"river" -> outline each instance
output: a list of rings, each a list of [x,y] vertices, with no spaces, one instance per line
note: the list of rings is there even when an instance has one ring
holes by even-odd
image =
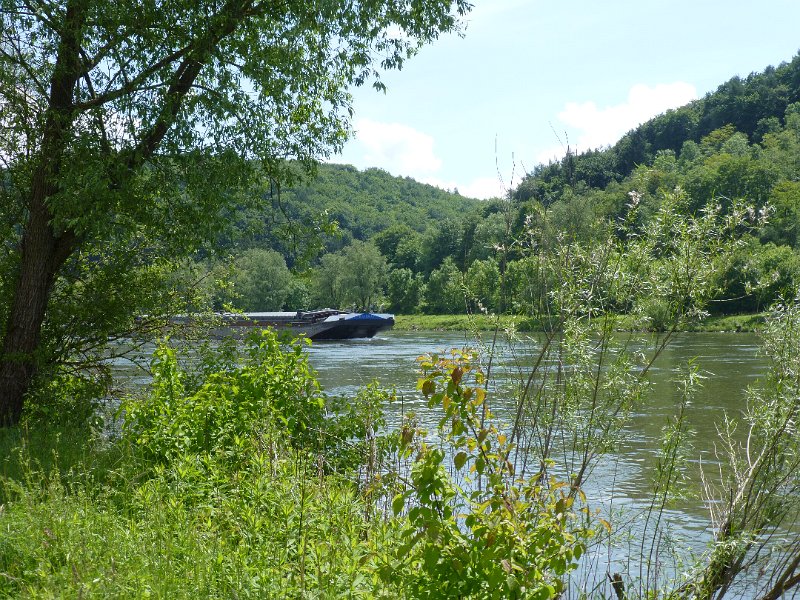
[[[739,418],[746,407],[746,389],[765,374],[768,362],[759,352],[759,340],[755,334],[713,333],[677,334],[648,372],[652,386],[643,403],[633,414],[626,425],[621,443],[601,459],[584,486],[590,504],[611,520],[616,538],[614,547],[598,546],[590,567],[595,574],[586,581],[604,579],[605,571],[637,574],[644,536],[659,536],[663,544],[669,535],[669,545],[682,548],[681,554],[702,553],[713,536],[708,509],[699,498],[701,464],[711,476],[717,470],[718,427],[724,416]],[[372,340],[314,343],[310,350],[310,361],[327,393],[337,395],[352,396],[358,388],[374,380],[396,389],[401,401],[388,408],[389,422],[399,424],[402,413],[414,412],[424,426],[433,429],[440,413],[429,408],[416,390],[418,356],[451,348],[478,347],[491,342],[490,335],[482,341],[457,333],[429,332],[387,332]],[[652,497],[652,481],[665,423],[678,411],[681,395],[676,383],[677,373],[693,360],[704,378],[685,414],[694,434],[687,455],[690,477],[686,484],[686,497],[671,500],[657,528],[645,520]],[[514,350],[502,341],[498,346],[492,369],[495,391],[490,395],[493,411],[501,417],[511,418],[513,402],[505,392],[530,364],[530,356],[540,344],[535,335],[526,340],[514,342]],[[677,566],[661,564],[659,573],[641,571],[642,580],[668,578]],[[652,341],[640,336],[634,343],[643,346]],[[751,597],[747,590],[741,590],[741,597]],[[665,555],[665,562],[674,559]]]
[[[648,375],[653,387],[626,424],[621,442],[602,457],[583,487],[591,504],[613,523],[615,541],[613,548],[599,544],[589,566],[594,573],[593,581],[603,580],[607,571],[637,574],[644,536],[652,536],[655,528],[646,522],[647,509],[652,498],[652,478],[664,426],[679,408],[680,394],[675,382],[678,370],[694,360],[704,378],[687,411],[687,420],[694,432],[693,444],[687,455],[694,481],[687,482],[687,498],[672,500],[664,512],[656,536],[670,536],[670,544],[683,549],[684,553],[702,553],[712,536],[708,509],[698,497],[700,464],[712,473],[716,468],[717,428],[725,415],[738,419],[746,407],[746,389],[766,372],[768,359],[759,353],[758,337],[752,334],[716,333],[677,334],[653,365]],[[415,389],[418,375],[416,361],[420,355],[456,348],[489,346],[491,333],[479,340],[461,333],[441,332],[400,332],[390,331],[368,340],[314,342],[309,349],[309,360],[327,394],[352,397],[360,387],[376,380],[384,387],[396,389],[399,401],[386,408],[390,425],[399,424],[403,414],[414,412],[423,426],[433,430],[440,413],[430,408]],[[541,342],[535,334],[510,344],[501,341],[497,346],[492,368],[493,387],[489,396],[493,411],[502,419],[510,420],[514,404],[507,390],[523,375]],[[662,564],[660,573],[641,573],[642,579],[668,577],[677,567]],[[643,335],[633,338],[633,345],[645,346],[651,341]]]
[[[695,433],[698,454],[713,450],[713,442],[717,435],[716,427],[723,415],[738,416],[745,407],[745,390],[766,372],[767,359],[759,354],[758,336],[752,334],[710,333],[677,334],[656,361],[650,371],[653,389],[642,406],[633,416],[626,430],[626,442],[620,450],[634,458],[651,454],[658,449],[663,425],[676,411],[681,398],[674,382],[678,371],[692,360],[698,365],[704,378],[688,411],[688,419]],[[358,388],[376,379],[383,387],[394,387],[402,399],[402,406],[389,407],[390,415],[397,423],[399,410],[417,412],[423,422],[433,427],[436,414],[428,410],[425,402],[416,391],[417,373],[416,360],[420,355],[456,348],[477,347],[491,342],[490,333],[482,342],[459,333],[439,332],[386,332],[374,339],[314,343],[310,349],[310,361],[327,393],[334,395],[352,396]],[[501,415],[511,410],[502,394],[510,379],[525,373],[526,348],[538,345],[535,338],[528,342],[516,342],[517,350],[513,354],[504,343],[498,343],[493,371],[496,388],[492,402],[494,411]]]

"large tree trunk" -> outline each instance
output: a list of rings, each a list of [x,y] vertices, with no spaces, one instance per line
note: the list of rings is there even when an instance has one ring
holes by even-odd
[[[22,412],[24,398],[35,376],[37,360],[36,354],[40,341],[42,328],[55,275],[72,250],[73,238],[68,234],[57,237],[50,226],[50,214],[44,201],[49,187],[43,171],[33,186],[29,217],[21,242],[20,265],[0,357],[0,426],[14,425],[18,422]]]
[[[42,329],[52,288],[58,272],[79,242],[73,231],[54,231],[48,203],[59,190],[59,174],[76,114],[73,94],[78,81],[86,74],[80,44],[81,31],[84,26],[88,4],[80,0],[67,0],[63,26],[58,29],[61,36],[57,56],[49,86],[50,93],[39,155],[39,163],[32,181],[28,204],[29,214],[20,245],[20,264],[0,357],[0,427],[17,423],[21,415],[25,396],[35,378]],[[150,158],[174,123],[183,102],[214,48],[252,13],[253,0],[229,0],[206,32],[195,39],[186,52],[177,54],[173,60],[179,61],[165,90],[160,113],[149,131],[144,132],[130,156],[127,166],[131,171]]]
[[[70,231],[57,236],[52,227],[52,214],[47,205],[48,199],[58,191],[58,177],[64,152],[75,115],[73,100],[74,89],[82,71],[79,37],[85,18],[87,6],[82,1],[70,0],[67,4],[56,61],[50,81],[48,105],[37,166],[34,172],[28,197],[28,219],[23,231],[20,247],[20,261],[0,356],[0,426],[16,425],[21,415],[25,396],[35,376],[38,349],[50,294],[56,274],[74,248],[75,237]]]

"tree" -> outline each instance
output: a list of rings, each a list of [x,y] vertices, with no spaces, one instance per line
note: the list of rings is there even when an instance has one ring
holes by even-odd
[[[471,299],[476,304],[475,308],[491,311],[497,311],[500,307],[501,288],[502,280],[498,263],[492,258],[474,261],[470,266],[464,277],[466,287]]]
[[[484,260],[496,255],[500,247],[509,243],[509,226],[507,222],[507,216],[500,212],[490,214],[475,225],[468,256],[468,264],[476,260]]]
[[[421,249],[420,262],[421,270],[428,274],[440,266],[447,257],[451,257],[456,262],[463,262],[464,258],[463,251],[463,234],[461,223],[452,219],[448,219],[439,223],[438,227],[434,227],[426,231],[421,242]]]
[[[774,187],[769,199],[769,204],[772,209],[768,223],[763,229],[761,237],[764,242],[773,242],[777,244],[785,244],[797,248],[800,243],[800,182],[792,181],[782,181]]]
[[[388,307],[391,312],[403,314],[415,314],[418,310],[419,304],[425,289],[423,276],[419,273],[415,274],[409,268],[397,268],[389,271],[387,278],[387,298],[389,305]]]
[[[236,304],[245,311],[280,311],[289,295],[292,276],[282,255],[274,251],[257,248],[253,248],[243,252],[235,261],[236,270],[233,278],[234,292],[238,294],[239,298]]]
[[[345,303],[346,287],[345,280],[348,267],[344,255],[340,252],[322,255],[320,265],[314,271],[315,301],[319,307],[328,307],[339,308]]]
[[[466,310],[466,302],[463,284],[463,276],[452,258],[448,256],[442,263],[440,267],[432,272],[426,285],[424,300],[424,312],[431,314],[463,314]]]
[[[316,300],[319,307],[326,306],[341,308],[346,305],[354,306],[360,310],[369,310],[381,293],[388,268],[386,260],[374,244],[356,240],[339,252],[326,254],[321,258],[320,265],[315,271],[316,291]]]
[[[354,304],[357,310],[369,311],[380,295],[382,290],[388,268],[386,260],[374,244],[356,240],[342,252],[345,268],[344,279],[346,299]]]
[[[399,242],[395,250],[393,263],[396,268],[406,268],[411,270],[417,272],[422,260],[422,236],[415,232]]]
[[[401,223],[396,223],[372,237],[371,241],[375,244],[388,261],[394,264],[396,263],[396,256],[398,248],[402,241],[417,233],[408,226]]]
[[[288,176],[285,158],[297,159],[306,166],[340,148],[347,136],[351,111],[349,88],[372,79],[382,89],[376,68],[398,68],[423,44],[459,27],[459,20],[471,7],[465,0],[435,0],[409,3],[404,0],[322,1],[211,0],[113,3],[106,0],[65,0],[58,2],[0,0],[0,159],[2,163],[2,221],[13,223],[3,248],[2,353],[0,360],[0,423],[16,423],[38,368],[56,360],[44,337],[58,338],[60,325],[49,320],[53,291],[61,286],[75,288],[81,268],[127,273],[119,264],[127,259],[143,269],[152,248],[186,255],[225,221],[219,217],[240,207],[243,199],[232,192],[245,181],[252,158],[259,158],[270,178],[282,183]],[[121,298],[133,288],[120,276],[111,290]],[[138,306],[121,302],[130,317]],[[99,249],[112,248],[102,257]]]

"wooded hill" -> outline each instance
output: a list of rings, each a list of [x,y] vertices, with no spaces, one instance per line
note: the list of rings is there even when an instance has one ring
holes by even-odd
[[[351,239],[366,240],[394,225],[406,226],[421,233],[431,225],[450,219],[459,219],[467,212],[472,212],[481,202],[461,196],[457,191],[449,192],[431,185],[420,183],[410,177],[396,177],[380,169],[372,168],[361,171],[350,165],[322,164],[319,168],[317,177],[306,185],[290,188],[283,192],[285,202],[293,214],[302,216],[326,211],[329,218],[337,222],[343,234],[342,238],[345,243]]]
[[[593,243],[627,218],[635,197],[638,227],[645,227],[667,194],[681,193],[681,212],[686,216],[700,214],[710,202],[725,214],[741,199],[769,221],[743,237],[737,259],[720,267],[718,297],[711,307],[718,313],[759,311],[800,282],[800,259],[797,252],[800,239],[800,55],[795,60],[744,78],[735,77],[704,98],[659,116],[634,129],[610,148],[567,154],[562,160],[534,168],[508,198],[481,202],[370,168],[362,173],[350,166],[323,164],[315,181],[271,194],[273,205],[251,219],[262,232],[231,247],[235,253],[277,251],[295,271],[292,293],[285,294],[285,308],[325,305],[356,306],[362,298],[370,298],[371,306],[399,312],[457,313],[477,309],[530,312],[532,297],[542,294],[542,282],[532,283],[536,252],[520,243],[534,225],[540,248],[575,243]],[[273,301],[268,308],[260,299],[270,295],[264,290],[253,292],[250,302],[227,298],[245,309],[280,308]],[[355,257],[366,257],[357,269],[374,274],[358,283],[351,277]],[[260,255],[237,263],[283,262],[276,256]],[[283,230],[263,227],[275,215],[281,215]],[[326,220],[337,224],[338,232],[318,226]],[[297,269],[304,255],[312,270]],[[280,280],[264,273],[250,279]],[[282,211],[273,210],[277,201]]]
[[[770,133],[774,133],[785,125],[786,110],[792,104],[800,101],[800,54],[791,61],[776,67],[769,66],[762,73],[752,73],[747,78],[734,77],[700,99],[656,117],[629,132],[610,148],[586,150],[578,154],[568,153],[561,161],[537,166],[523,181],[515,192],[515,198],[523,200],[534,198],[546,204],[557,200],[564,187],[582,185],[601,190],[613,182],[620,182],[631,175],[638,166],[652,164],[660,153],[669,152],[680,155],[686,143],[698,144],[713,132],[727,126],[744,135],[754,144],[761,144]]]
[[[451,192],[405,177],[398,177],[378,168],[371,168],[361,171],[350,165],[322,163],[317,166],[315,177],[280,189],[266,184],[261,192],[265,200],[260,209],[247,212],[241,228],[245,238],[244,245],[265,246],[281,252],[291,266],[308,254],[306,245],[311,244],[313,250],[336,251],[348,245],[354,240],[366,241],[389,228],[407,228],[421,234],[445,221],[463,219],[464,214],[472,213],[482,204],[479,200],[463,197],[456,191]]]

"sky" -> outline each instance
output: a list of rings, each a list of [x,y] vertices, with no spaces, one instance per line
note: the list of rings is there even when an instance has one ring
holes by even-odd
[[[384,95],[368,86],[354,90],[354,136],[331,162],[349,163],[361,169],[377,167],[474,198],[501,197],[537,165],[564,155],[567,146],[579,152],[611,145],[632,128],[654,116],[703,96],[737,74],[742,77],[791,60],[800,49],[800,0],[571,0],[473,0],[474,8],[466,18],[463,35],[444,35],[407,62],[403,69],[381,74],[388,89]]]

